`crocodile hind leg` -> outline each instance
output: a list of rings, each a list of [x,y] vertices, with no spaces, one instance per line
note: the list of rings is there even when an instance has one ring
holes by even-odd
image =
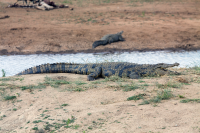
[[[91,81],[95,80],[95,78],[99,77],[102,73],[102,68],[100,67],[98,67],[94,69],[94,72],[90,73],[87,77],[88,82],[89,81]]]
[[[141,78],[137,73],[133,72],[132,72],[131,73],[129,76],[130,79],[137,79]]]

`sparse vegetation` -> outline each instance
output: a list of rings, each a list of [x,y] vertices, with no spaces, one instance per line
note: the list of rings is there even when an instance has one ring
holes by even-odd
[[[63,3],[66,4],[71,4],[72,6],[72,1],[74,0],[64,0]]]
[[[149,80],[153,80],[151,79],[144,79],[148,81],[144,81],[140,79],[133,82],[133,80],[131,79],[125,79],[117,77],[113,77],[105,79],[99,79],[95,81],[89,82],[84,82],[80,80],[76,81],[67,81],[67,82],[60,80],[59,81],[55,79],[51,78],[45,78],[44,82],[37,85],[17,86],[18,85],[13,86],[10,82],[15,82],[21,78],[16,79],[12,78],[3,78],[2,82],[7,82],[5,83],[1,83],[2,88],[3,87],[19,88],[22,90],[32,89],[39,88],[44,88],[48,86],[54,87],[54,85],[58,85],[59,86],[63,85],[67,88],[73,87],[73,91],[78,91],[87,90],[88,88],[93,89],[99,84],[102,86],[99,88],[114,88],[118,90],[122,90],[126,91],[123,93],[130,93],[129,91],[140,89],[136,91],[145,91],[145,93],[140,93],[136,95],[127,98],[127,102],[133,100],[137,102],[137,100],[144,100],[138,105],[143,105],[150,104],[154,106],[158,106],[158,102],[159,103],[163,100],[167,100],[174,97],[171,90],[166,88],[179,88],[184,87],[185,84],[170,80],[163,84],[159,84],[158,82],[155,84],[149,84]],[[75,120],[75,119],[72,115],[71,119],[63,120],[53,118],[50,114],[52,110],[47,108],[41,112],[40,116],[41,120],[35,120],[31,122],[36,124],[39,123],[44,125],[43,129],[49,132],[56,132],[62,128],[60,127],[64,127],[64,128],[77,130],[81,127],[85,127],[87,131],[92,131],[98,127],[100,128],[104,123],[105,125],[106,120],[102,119],[98,119],[97,121],[92,121],[91,125],[87,125],[73,124]],[[60,106],[52,109],[57,109],[62,110],[66,113],[71,110],[69,110],[66,106],[70,106],[66,103],[58,105]],[[200,99],[184,99],[180,101],[181,103],[196,102],[200,102]],[[101,104],[102,106],[107,105],[112,103],[112,101],[102,101]],[[87,117],[92,118],[96,115],[92,113],[86,113]],[[14,108],[9,111],[15,111],[20,110],[20,108]],[[37,125],[34,125],[36,126],[30,129],[34,130],[38,130],[39,132]],[[183,97],[183,95],[177,95],[178,98],[185,98],[185,93]],[[116,120],[112,123],[122,123],[118,120]],[[152,88],[153,87],[154,88],[155,86],[155,90],[151,91],[147,89]],[[21,93],[17,92],[18,97],[21,97]],[[0,120],[1,120],[5,119],[1,115]],[[6,98],[10,100],[13,98]],[[142,89],[144,86],[146,89]],[[154,95],[156,91],[157,95]],[[31,104],[32,106],[36,106],[33,104]],[[77,112],[82,112],[78,110]],[[38,111],[42,110],[42,108],[39,110]],[[4,89],[0,89],[0,91],[2,90]],[[4,93],[2,96],[5,95]],[[111,113],[113,112],[108,112]],[[62,115],[57,115],[60,116]]]
[[[13,79],[11,78],[1,78],[0,81],[11,81]]]
[[[89,117],[91,114],[92,113],[88,113]]]
[[[180,98],[186,98],[184,96],[180,95],[177,96]]]
[[[63,104],[60,106],[69,106],[69,104]]]
[[[85,91],[81,88],[77,88],[73,91],[79,91],[77,92]]]
[[[139,83],[142,83],[146,81],[140,80],[139,80],[138,79]]]
[[[64,124],[65,122],[66,124],[65,128],[70,128],[72,126],[69,126],[69,124],[74,123],[75,119],[74,115],[73,117],[72,115],[70,120],[69,118],[66,122],[66,120],[63,120]]]
[[[128,80],[126,78],[122,78],[118,76],[114,76],[116,75],[108,77],[107,76],[104,80],[104,82],[112,81],[113,82],[126,82]]]
[[[165,89],[168,88],[179,88],[183,85],[181,83],[173,81],[168,81],[167,83],[163,84],[156,83],[156,86],[159,88]]]
[[[35,128],[31,128],[34,130],[38,130],[38,127],[33,127]]]
[[[193,132],[199,132],[200,128],[197,119],[187,119],[193,116],[198,116],[198,106],[200,102],[198,89],[200,82],[200,67],[196,66],[191,68],[176,69],[181,72],[181,76],[188,80],[190,84],[184,83],[176,79],[178,76],[149,77],[138,79],[121,78],[117,76],[112,76],[108,78],[100,78],[90,82],[85,80],[86,76],[83,78],[76,75],[71,78],[74,75],[58,73],[44,74],[49,76],[44,78],[43,74],[8,77],[0,78],[0,109],[0,122],[4,124],[0,128],[0,132],[40,132],[40,128],[50,133],[63,132],[112,132],[113,130],[130,132],[133,127],[135,132],[176,132],[178,127],[180,131]],[[140,48],[139,43],[143,49],[147,44],[150,50],[154,44],[163,44],[161,47],[167,47],[164,44],[175,45],[185,48],[185,44],[195,44],[194,48],[198,45],[199,35],[199,30],[197,25],[199,8],[197,0],[194,0],[197,4],[186,3],[185,0],[179,0],[175,1],[171,0],[100,0],[57,0],[54,4],[61,5],[59,4],[69,5],[69,8],[52,10],[47,12],[27,8],[24,10],[12,8],[12,14],[9,8],[5,8],[9,2],[2,6],[0,1],[0,11],[3,15],[13,15],[9,18],[1,19],[3,28],[1,32],[7,34],[1,36],[2,47],[5,43],[6,48],[10,47],[14,50],[20,51],[26,53],[35,45],[44,52],[48,51],[52,52],[67,49],[72,50],[75,46],[80,47],[73,51],[85,49],[95,40],[100,39],[104,34],[114,33],[123,28],[126,41],[103,46],[96,50],[118,49],[122,44],[130,50],[128,46]],[[24,28],[28,18],[30,25],[36,22],[38,24]],[[6,70],[6,74],[2,71],[2,75],[7,76],[11,73]],[[18,14],[18,18],[13,16],[14,9]],[[153,121],[150,127],[145,126],[149,121]],[[179,119],[178,123],[170,122]],[[171,30],[173,25],[177,30]],[[73,60],[66,58],[66,62]],[[84,60],[91,63],[91,59]],[[168,125],[161,125],[164,121]],[[192,29],[189,24],[193,22]],[[42,40],[42,43],[34,45]],[[72,116],[70,119],[70,115],[74,115],[77,119]],[[156,109],[151,106],[158,106]],[[10,37],[15,37],[9,41]],[[75,44],[72,48],[71,43]],[[160,125],[155,122],[161,122]],[[186,10],[185,5],[188,5]],[[14,28],[18,30],[9,29]],[[9,49],[8,52],[13,51]],[[10,122],[12,125],[10,129]]]
[[[8,78],[1,78],[0,81],[13,81],[20,80],[21,81],[25,79],[23,78],[16,78],[10,77]]]
[[[200,74],[200,66],[196,66],[189,68],[194,72],[192,73],[199,74]]]
[[[142,100],[144,101],[138,105],[141,105],[150,104],[150,101],[146,100]]]
[[[6,75],[6,73],[4,69],[2,69],[2,77],[5,77]]]
[[[102,0],[104,1],[98,0],[91,0],[93,1],[89,0],[84,1],[82,0],[75,1],[71,0],[65,0],[61,3],[66,4],[75,5],[81,7],[87,7],[91,4],[93,4],[97,5],[111,3],[116,3],[120,1],[118,0]]]
[[[186,99],[179,101],[182,103],[195,102],[200,103],[200,99]]]
[[[4,117],[6,117],[6,115],[2,115],[4,116],[0,116],[0,121],[3,120]]]
[[[132,85],[125,84],[127,85],[121,85],[119,86],[125,90],[123,91],[130,91],[140,88],[140,86],[135,83],[130,84]]]
[[[43,121],[41,120],[37,120],[33,121],[33,123],[38,123]]]
[[[79,81],[75,81],[76,86],[77,85],[80,85],[87,84],[87,83]]]
[[[141,86],[133,82],[130,84],[121,84],[121,83],[117,85],[109,85],[109,87],[118,89],[119,90],[123,89],[125,92],[130,91],[132,91],[136,89],[139,89]]]
[[[101,84],[103,82],[99,80],[95,80],[97,81],[93,81],[90,83],[95,84]]]
[[[138,100],[143,99],[143,96],[147,95],[145,94],[137,94],[139,95],[135,95],[126,99],[129,101],[132,100],[136,100],[134,101]]]
[[[80,128],[79,127],[79,125],[78,124],[74,125],[69,125],[72,123],[74,123],[75,119],[75,117],[73,116],[71,116],[71,119],[66,120],[62,120],[62,123],[54,122],[51,124],[48,122],[47,122],[40,120],[36,120],[32,122],[35,123],[41,123],[39,122],[45,123],[44,127],[44,131],[45,130],[52,132],[53,132],[60,129],[62,127],[76,129]],[[38,127],[33,127],[35,128],[31,128],[34,130],[38,130]]]
[[[45,77],[45,82],[40,84],[46,85],[50,85],[52,87],[57,88],[61,85],[66,84],[70,84],[70,82],[63,80],[55,80],[51,78],[47,77]]]
[[[34,89],[39,89],[46,88],[46,86],[42,84],[40,84],[36,86],[34,85],[23,86],[19,87],[21,88],[21,90]]]
[[[159,91],[158,90],[157,95],[152,98],[148,100],[145,100],[141,103],[138,105],[142,105],[152,103],[160,103],[162,99],[163,100],[166,100],[171,98],[174,97],[174,96],[170,90],[166,89],[165,89],[161,91]]]
[[[4,100],[11,100],[16,99],[16,96],[8,96],[10,95],[6,96],[5,95]]]
[[[157,92],[157,96],[151,99],[150,98],[150,102],[158,103],[159,102],[162,100],[166,100],[172,98],[173,96],[172,92],[170,90],[166,89],[162,90],[164,91],[159,91]]]

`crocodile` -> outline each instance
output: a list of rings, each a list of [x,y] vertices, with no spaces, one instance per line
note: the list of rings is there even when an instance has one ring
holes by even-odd
[[[17,74],[16,75],[36,74],[41,73],[72,73],[88,75],[86,80],[90,81],[94,80],[99,77],[104,77],[102,78],[109,77],[115,75],[121,77],[127,77],[133,79],[137,79],[148,76],[162,76],[166,74],[170,74],[179,75],[180,73],[173,71],[167,70],[166,68],[177,66],[179,65],[179,63],[169,64],[162,63],[156,64],[140,64],[124,62],[106,62],[104,63],[90,63],[84,64],[62,63],[44,64],[34,67],[29,68],[24,71]]]
[[[109,43],[109,44],[113,42],[121,41],[125,41],[124,40],[122,36],[123,31],[122,31],[120,32],[119,32],[115,34],[108,34],[104,36],[99,40],[94,42],[92,46],[93,49],[101,45],[105,45]]]

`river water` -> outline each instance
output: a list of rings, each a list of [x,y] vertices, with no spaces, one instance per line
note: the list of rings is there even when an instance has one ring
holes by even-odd
[[[190,52],[184,51],[180,52],[158,51],[152,51],[150,52],[132,52],[128,53],[128,52],[121,53],[107,54],[103,53],[95,54],[90,53],[86,54],[85,53],[71,54],[60,54],[50,55],[46,54],[32,55],[16,55],[4,56],[0,56],[0,71],[3,69],[6,73],[6,76],[12,76],[24,70],[34,66],[39,65],[46,63],[68,62],[79,63],[92,63],[109,61],[110,62],[127,62],[143,64],[147,64],[166,63],[173,63],[177,62],[180,63],[180,67],[187,67],[200,66],[200,51],[188,51]],[[0,77],[2,76],[1,71],[0,73]]]

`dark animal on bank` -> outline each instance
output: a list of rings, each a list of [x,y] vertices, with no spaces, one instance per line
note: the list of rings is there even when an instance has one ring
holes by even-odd
[[[104,36],[99,40],[94,42],[92,46],[92,48],[96,48],[97,46],[109,44],[113,42],[121,41],[125,41],[124,40],[122,36],[123,31],[119,32],[115,34],[108,34]]]
[[[177,66],[179,65],[179,63],[169,64],[162,63],[156,64],[139,64],[124,62],[106,62],[104,63],[93,63],[81,64],[63,63],[45,64],[34,67],[29,68],[24,71],[17,74],[18,75],[32,74],[47,73],[70,73],[83,74],[88,75],[86,80],[90,81],[94,80],[99,77],[108,77],[114,75],[121,77],[128,77],[132,79],[137,79],[142,77],[151,76],[162,76],[166,74],[179,74],[178,72],[167,70],[166,68]]]
[[[25,1],[26,5],[27,5],[27,2],[28,0],[17,0],[17,2],[13,5],[17,5],[15,4],[19,1],[23,1],[23,6]],[[30,5],[30,2],[33,2],[34,5],[35,1],[42,1],[40,0],[29,0],[29,5]]]

